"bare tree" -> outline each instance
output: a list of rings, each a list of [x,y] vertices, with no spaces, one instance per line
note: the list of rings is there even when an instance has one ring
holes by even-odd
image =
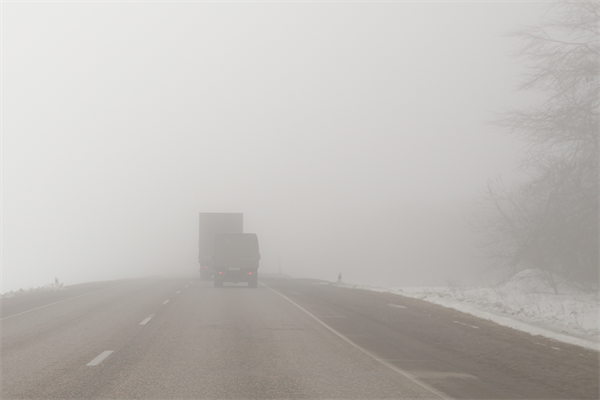
[[[549,5],[539,26],[531,27],[510,34],[523,40],[523,45],[517,55],[529,68],[529,72],[519,89],[537,91],[544,94],[544,101],[533,107],[508,111],[502,114],[494,123],[521,138],[526,144],[526,152],[519,165],[525,183],[509,189],[497,181],[488,184],[476,218],[476,225],[482,233],[482,246],[492,266],[508,269],[513,272],[525,268],[536,268],[545,272],[549,282],[557,291],[553,276],[558,275],[586,289],[597,289],[599,280],[598,235],[598,150],[599,124],[598,62],[600,51],[598,30],[599,16],[599,3],[595,1],[566,1]]]

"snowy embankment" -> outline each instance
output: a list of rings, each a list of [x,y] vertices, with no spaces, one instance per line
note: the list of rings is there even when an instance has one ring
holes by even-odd
[[[64,287],[63,283],[56,282],[54,283],[46,284],[46,285],[34,288],[32,287],[26,290],[22,289],[22,288],[16,291],[11,291],[1,294],[0,298],[10,298],[21,295],[31,293],[51,292],[54,291],[66,290],[66,287]]]
[[[519,273],[506,283],[493,288],[445,287],[410,287],[392,288],[336,283],[335,286],[383,292],[387,292],[423,300],[451,308],[518,330],[599,351],[599,300],[598,293],[584,293],[568,287],[565,283],[558,283],[559,294],[555,294],[535,271],[527,270]]]

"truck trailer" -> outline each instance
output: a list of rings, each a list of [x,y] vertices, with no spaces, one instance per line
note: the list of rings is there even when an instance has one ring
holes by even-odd
[[[243,213],[199,213],[199,250],[200,278],[203,280],[210,280],[214,275],[214,269],[212,265],[212,261],[214,256],[215,242],[215,236],[219,234],[232,233],[239,234],[243,233]]]
[[[260,256],[257,235],[252,233],[224,233],[215,236],[215,246],[213,255],[212,264],[214,271],[214,287],[222,287],[224,282],[247,282],[249,287],[257,287],[258,283],[258,271]]]

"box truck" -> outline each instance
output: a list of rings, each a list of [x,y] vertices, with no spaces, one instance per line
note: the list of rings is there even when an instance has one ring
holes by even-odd
[[[214,269],[212,265],[212,261],[214,256],[215,242],[215,236],[219,234],[232,233],[239,234],[243,233],[243,213],[199,213],[199,252],[200,276],[202,280],[210,280],[214,275]]]

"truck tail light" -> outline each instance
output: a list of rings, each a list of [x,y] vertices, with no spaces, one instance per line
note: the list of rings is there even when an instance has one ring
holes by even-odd
[[[251,272],[247,273],[251,275],[253,273]]]
[[[219,274],[222,274],[222,271],[219,271]]]

